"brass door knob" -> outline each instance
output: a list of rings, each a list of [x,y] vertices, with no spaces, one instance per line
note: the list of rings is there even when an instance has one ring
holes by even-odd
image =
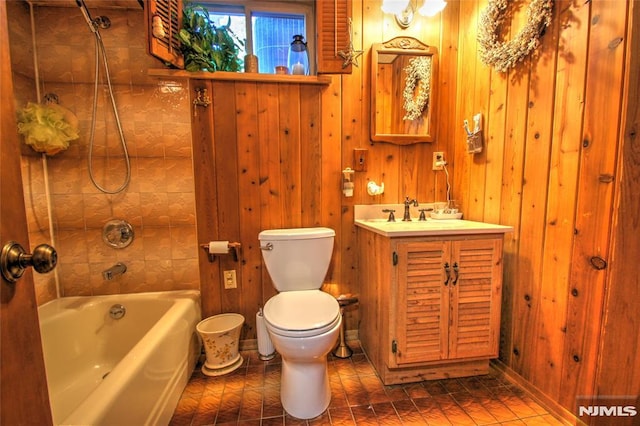
[[[57,263],[57,252],[52,246],[45,244],[38,245],[34,250],[33,254],[26,253],[23,247],[18,243],[10,240],[2,249],[0,257],[0,266],[3,277],[10,282],[16,282],[23,274],[27,267],[32,266],[37,273],[47,273],[54,269]]]

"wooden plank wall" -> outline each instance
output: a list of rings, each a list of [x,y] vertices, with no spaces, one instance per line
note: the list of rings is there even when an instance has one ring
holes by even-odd
[[[618,341],[622,354],[612,359],[599,357],[600,338],[616,326],[612,323],[602,330],[602,316],[608,313],[603,306],[609,281],[606,268],[601,270],[593,266],[600,259],[611,263],[612,214],[618,206],[614,204],[624,91],[623,86],[627,52],[634,51],[627,44],[629,8],[636,2],[613,1],[595,2],[555,1],[553,26],[548,29],[535,56],[507,74],[501,74],[483,65],[478,59],[476,38],[478,19],[487,1],[461,1],[459,50],[457,122],[482,111],[485,127],[485,149],[480,155],[470,156],[465,152],[464,135],[454,134],[455,164],[454,192],[463,194],[461,204],[467,218],[512,225],[516,231],[505,238],[505,280],[500,360],[559,408],[575,412],[576,395],[593,395],[599,387],[596,371],[599,365],[607,372],[619,359],[632,356],[629,351],[637,341]],[[513,11],[511,32],[519,31],[526,19],[526,8],[524,4]],[[636,373],[623,392],[638,394],[640,380]],[[637,226],[629,223],[618,228],[618,233],[637,232]],[[632,152],[628,145],[625,159],[637,177],[638,163],[626,159]],[[609,383],[608,392],[615,394],[616,386]],[[614,278],[632,281],[618,273]],[[606,309],[616,309],[611,300]],[[631,282],[619,286],[628,290]]]
[[[207,316],[222,312],[240,312],[246,319],[244,339],[255,339],[255,313],[275,292],[263,266],[258,237],[260,231],[273,228],[327,226],[338,231],[332,263],[326,282],[341,282],[342,264],[341,260],[340,157],[340,151],[321,141],[338,143],[337,138],[325,130],[334,126],[324,111],[338,111],[336,91],[325,86],[273,83],[202,81],[191,82],[192,90],[205,88],[212,97],[212,106],[194,108],[193,126],[194,154],[199,244],[206,244],[210,241],[223,240],[242,243],[238,263],[231,256],[223,255],[210,262],[204,249],[200,254],[203,315]],[[238,285],[237,289],[224,289],[222,274],[224,270],[236,270]],[[328,125],[320,126],[323,119]]]
[[[211,264],[203,250],[200,254],[200,273],[204,315],[233,311],[243,313],[247,323],[242,339],[255,339],[255,312],[275,291],[262,264],[257,235],[262,229],[303,226],[329,226],[337,231],[334,254],[324,289],[335,295],[358,292],[353,211],[354,204],[400,202],[406,195],[427,203],[445,197],[444,175],[431,172],[432,150],[448,150],[444,141],[451,140],[452,128],[443,120],[451,120],[455,112],[454,101],[448,97],[455,93],[456,58],[457,4],[447,8],[443,18],[434,18],[430,23],[418,21],[407,31],[400,30],[392,17],[383,15],[377,2],[354,2],[353,14],[354,48],[363,52],[351,74],[331,76],[333,82],[328,86],[307,86],[303,84],[192,81],[192,89],[205,87],[212,96],[213,108],[196,107],[193,122],[194,155],[199,243],[204,244],[211,240],[228,240],[242,242],[241,263],[236,264],[224,255]],[[402,147],[384,143],[371,144],[369,136],[370,92],[370,45],[406,34],[438,47],[440,54],[440,101],[438,129],[441,135],[437,143]],[[341,169],[354,166],[353,148],[369,149],[369,161],[366,172],[356,173],[354,198],[344,198],[341,189]],[[239,289],[225,290],[221,280],[222,270],[237,269]],[[369,180],[385,183],[386,193],[372,198],[365,191]],[[347,329],[356,330],[359,322],[357,308],[350,308],[347,314]]]
[[[605,316],[632,286],[627,280],[630,270],[620,266],[611,273],[593,268],[592,257],[612,263],[611,229],[614,223],[618,234],[637,233],[637,207],[628,222],[614,215],[621,207],[633,208],[630,185],[637,184],[638,148],[627,142],[624,151],[627,181],[620,183],[618,160],[625,68],[635,63],[626,60],[629,10],[636,2],[614,1],[585,2],[555,1],[553,25],[547,30],[536,56],[504,75],[479,62],[477,40],[478,18],[487,0],[450,1],[443,13],[434,18],[417,18],[410,28],[402,31],[380,8],[380,0],[353,1],[353,47],[363,52],[351,74],[333,76],[330,86],[305,86],[293,84],[197,81],[213,94],[213,106],[194,118],[194,153],[199,243],[215,239],[240,241],[243,245],[240,264],[223,257],[211,264],[201,252],[201,279],[204,315],[235,310],[245,315],[248,324],[242,339],[254,339],[254,313],[274,292],[261,260],[257,237],[261,229],[288,226],[331,226],[337,233],[334,255],[324,289],[333,294],[358,293],[358,270],[353,215],[354,204],[398,203],[407,195],[426,203],[446,199],[445,174],[431,171],[432,151],[445,151],[453,186],[452,198],[458,199],[466,218],[511,225],[516,231],[506,237],[500,361],[559,408],[575,411],[575,395],[593,394],[602,381],[612,393],[616,386],[603,377],[627,351],[613,349],[619,341],[605,338],[625,317],[638,324],[638,310]],[[434,143],[403,146],[370,142],[370,46],[401,35],[415,37],[438,48],[440,55],[438,91],[437,139]],[[483,114],[485,143],[482,154],[468,155],[462,121],[479,112]],[[340,188],[342,168],[353,167],[353,148],[368,149],[367,171],[355,173],[355,197],[345,199]],[[239,289],[224,291],[220,274],[225,268],[238,270]],[[511,30],[515,33],[527,19],[525,1],[513,10]],[[625,257],[628,245],[638,258],[638,243],[615,239],[616,255]],[[373,197],[366,194],[367,181],[385,182],[385,194]],[[347,329],[357,330],[358,312],[357,307],[348,312]],[[637,370],[624,389],[639,392]],[[623,282],[609,298],[606,291],[614,279]],[[627,185],[626,196],[617,197],[617,186]],[[598,357],[602,339],[607,358]]]
[[[640,223],[637,216],[640,211],[640,198],[637,193],[640,186],[640,144],[638,140],[640,125],[640,54],[640,31],[632,31],[640,22],[640,6],[634,1],[626,38],[629,42],[628,52],[637,52],[624,58],[629,71],[625,76],[623,119],[621,131],[622,144],[618,161],[619,170],[615,176],[620,189],[615,193],[614,212],[614,225],[612,235],[610,262],[611,266],[607,281],[608,290],[605,305],[598,367],[596,380],[598,397],[606,398],[612,395],[630,395],[633,399],[620,401],[624,405],[640,406],[640,322],[638,305],[640,300],[640,276],[636,259],[640,258]],[[632,424],[638,417],[626,419],[621,422],[617,419],[598,419],[597,424]]]

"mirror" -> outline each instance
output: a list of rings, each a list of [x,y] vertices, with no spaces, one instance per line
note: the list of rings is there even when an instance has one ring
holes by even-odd
[[[398,37],[386,42],[372,45],[371,108],[371,137],[372,141],[388,142],[401,145],[434,141],[436,130],[435,121],[437,76],[438,66],[437,48],[426,45],[412,37]]]

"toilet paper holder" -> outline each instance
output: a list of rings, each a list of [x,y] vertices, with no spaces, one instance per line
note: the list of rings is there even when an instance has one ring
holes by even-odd
[[[228,254],[230,254],[233,256],[233,260],[237,262],[239,258],[238,253],[241,247],[241,243],[237,242],[229,242],[227,246],[229,250]],[[215,258],[218,253],[210,253],[209,248],[209,243],[205,244],[200,244],[200,247],[207,253],[209,262],[214,262]]]

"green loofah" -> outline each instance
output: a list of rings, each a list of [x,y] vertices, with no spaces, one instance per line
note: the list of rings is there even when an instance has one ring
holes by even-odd
[[[69,147],[69,142],[78,138],[78,121],[75,115],[67,109],[57,104],[41,104],[28,102],[26,107],[18,112],[18,132],[24,136],[24,142],[38,152],[43,152],[49,155],[53,155],[65,150]]]

